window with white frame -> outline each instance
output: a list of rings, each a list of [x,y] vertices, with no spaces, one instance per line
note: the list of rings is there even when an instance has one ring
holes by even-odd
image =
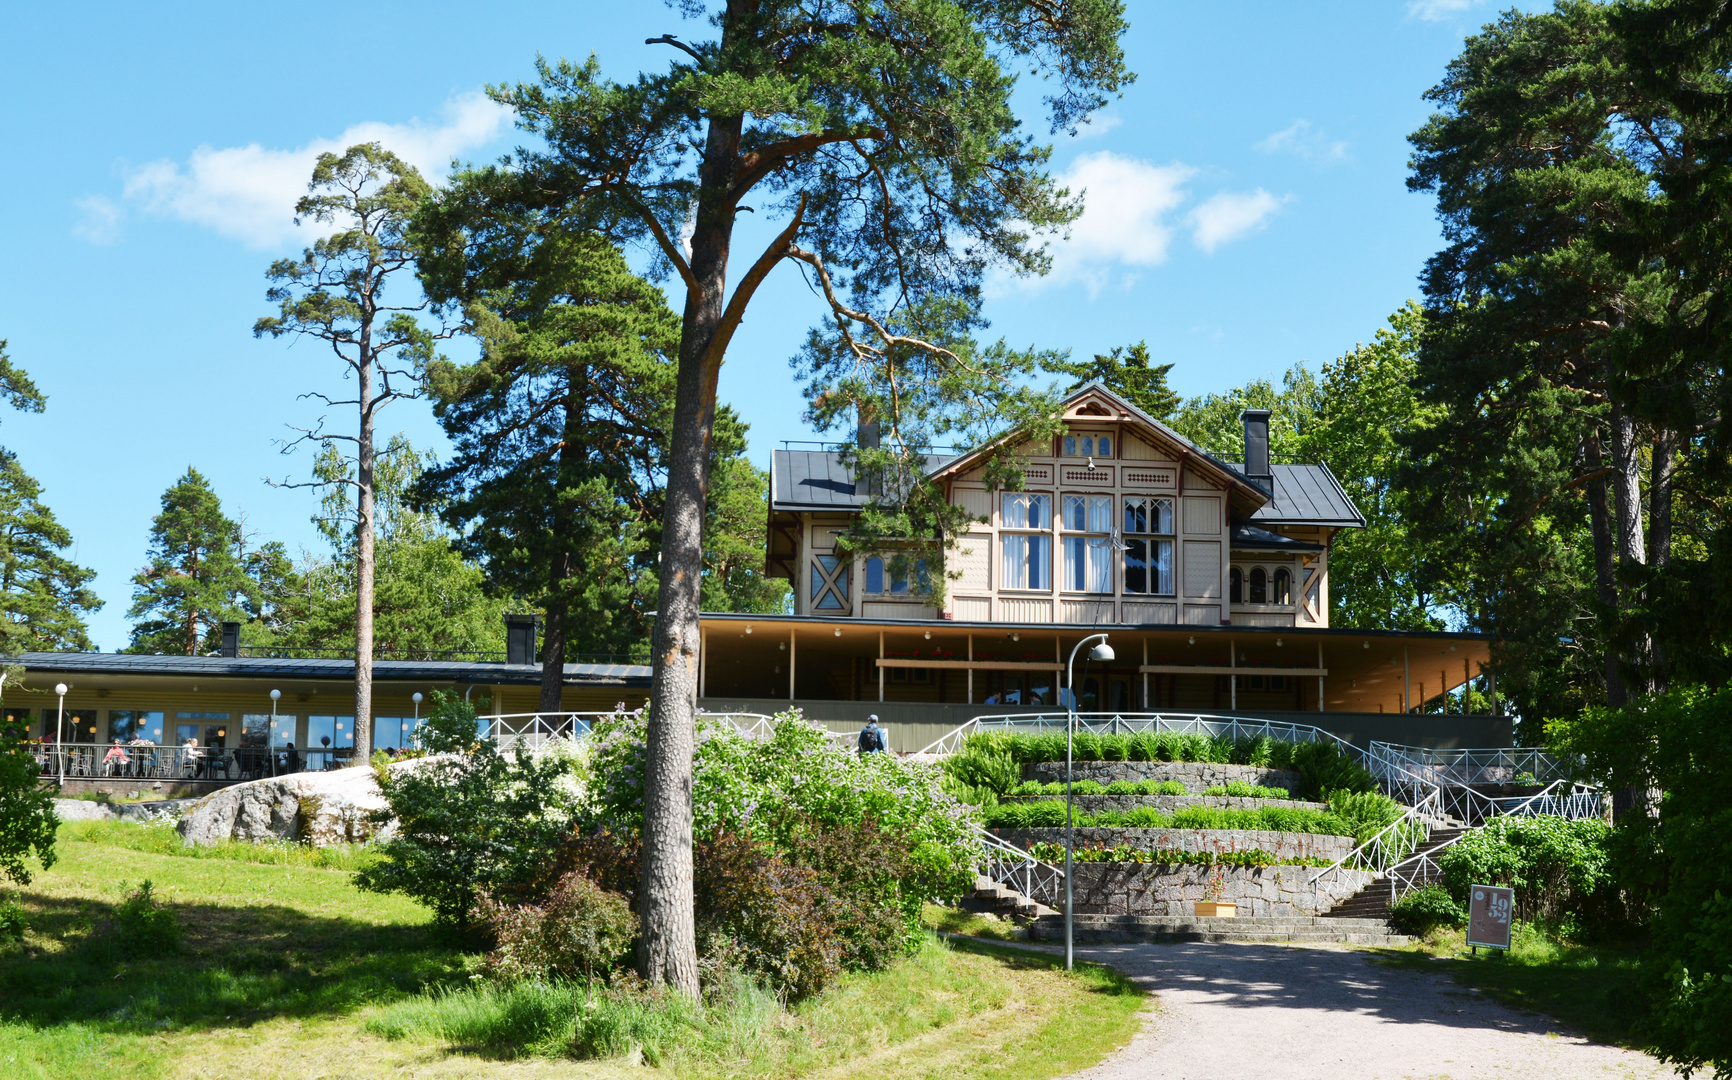
[[[1276,567],[1272,571],[1262,566],[1251,566],[1243,567],[1236,565],[1230,568],[1229,598],[1231,603],[1255,605],[1289,606],[1293,603],[1292,592],[1292,573],[1288,567]]]
[[[1007,492],[1001,496],[1001,588],[1043,590],[1051,588],[1051,495],[1041,493]]]
[[[1112,437],[1108,435],[1081,434],[1064,436],[1061,445],[1062,455],[1068,457],[1112,457]]]
[[[1063,495],[1062,539],[1064,554],[1064,575],[1060,586],[1067,591],[1102,593],[1113,593],[1112,538],[1113,497],[1104,495]]]
[[[909,592],[909,581],[906,574],[898,574],[894,568],[894,558],[888,562],[880,556],[873,556],[866,559],[864,594],[905,594]],[[924,592],[929,588],[925,559],[916,559],[913,564],[914,584],[917,589]]]
[[[1292,605],[1291,588],[1291,573],[1286,567],[1275,569],[1272,579],[1270,602],[1274,604],[1288,606]]]
[[[1173,501],[1168,498],[1134,496],[1123,498],[1122,540],[1124,544],[1124,590],[1126,594],[1170,595],[1174,593],[1173,570]]]
[[[832,555],[819,555],[814,557],[811,567],[810,598],[813,611],[844,611],[850,609],[849,590],[849,560]]]

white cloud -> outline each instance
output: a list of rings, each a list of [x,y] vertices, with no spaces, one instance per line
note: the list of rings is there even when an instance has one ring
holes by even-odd
[[[1407,9],[1410,16],[1426,21],[1444,21],[1462,14],[1479,5],[1484,0],[1412,0]]]
[[[1147,268],[1166,261],[1174,230],[1167,217],[1188,198],[1182,187],[1196,170],[1181,164],[1161,165],[1102,151],[1080,156],[1057,178],[1062,185],[1084,196],[1084,214],[1070,227],[1069,238],[1052,242],[1053,268],[1046,277],[1028,285],[1084,283],[1093,295],[1105,287],[1125,268]],[[1125,285],[1134,279],[1134,272],[1120,277]]]
[[[1283,205],[1291,200],[1291,196],[1278,198],[1259,187],[1251,193],[1218,193],[1195,208],[1186,219],[1193,226],[1193,241],[1203,252],[1212,253],[1220,245],[1266,227],[1268,218]]]
[[[80,217],[71,230],[75,236],[97,245],[107,245],[116,242],[120,237],[124,215],[124,209],[110,199],[102,196],[93,196],[77,200],[75,204],[80,212]]]
[[[1285,129],[1272,134],[1254,145],[1254,149],[1267,154],[1290,153],[1320,168],[1349,161],[1348,142],[1331,138],[1324,131],[1315,129],[1308,120],[1299,119]]]
[[[293,150],[266,149],[259,144],[227,148],[198,147],[184,164],[162,159],[126,171],[123,200],[145,212],[199,225],[258,249],[280,246],[298,236],[293,220],[293,204],[305,193],[315,159],[323,152],[340,153],[353,144],[377,141],[432,179],[444,176],[452,157],[492,141],[508,121],[510,111],[475,92],[448,102],[441,124],[427,124],[417,119],[406,124],[367,122],[350,127],[335,138],[315,140]],[[110,226],[117,232],[121,212],[111,201],[101,200],[115,209]],[[80,203],[92,221],[90,204],[99,200],[90,198]]]
[[[1102,114],[1096,113],[1091,116],[1086,123],[1079,125],[1074,138],[1079,140],[1099,137],[1119,127],[1123,122],[1123,117],[1116,114]]]

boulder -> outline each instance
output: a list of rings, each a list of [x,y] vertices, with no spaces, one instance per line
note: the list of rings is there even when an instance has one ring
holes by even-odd
[[[177,828],[189,843],[208,845],[224,840],[266,841],[289,840],[324,846],[389,838],[396,829],[395,821],[376,826],[368,815],[387,806],[369,765],[327,771],[305,772],[247,782],[224,788],[200,799],[183,815]]]

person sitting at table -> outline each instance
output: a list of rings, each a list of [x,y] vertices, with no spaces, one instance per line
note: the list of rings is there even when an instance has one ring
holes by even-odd
[[[120,739],[116,738],[103,760],[105,770],[109,775],[113,775],[124,770],[125,766],[130,763],[131,758]]]
[[[188,739],[181,749],[181,764],[183,771],[190,775],[196,775],[199,769],[202,752],[199,747],[198,739],[194,737]]]
[[[285,742],[283,753],[279,755],[279,769],[281,773],[292,773],[300,771],[301,767],[300,757],[293,741]]]

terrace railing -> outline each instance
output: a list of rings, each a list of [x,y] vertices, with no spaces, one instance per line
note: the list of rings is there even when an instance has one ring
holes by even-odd
[[[619,715],[616,711],[508,714],[478,718],[486,722],[486,733],[502,751],[512,751],[520,744],[536,752],[552,740],[563,739],[580,742],[588,738],[595,724],[605,718]],[[773,729],[774,718],[765,713],[704,713],[705,718],[731,720],[742,734],[756,738],[768,738]],[[815,723],[806,721],[836,742],[850,743],[855,736],[847,732],[834,732]]]
[[[1476,827],[1493,818],[1514,813],[1572,817],[1599,816],[1605,805],[1599,790],[1572,780],[1567,764],[1538,749],[1433,750],[1374,741],[1369,752],[1367,767],[1392,795],[1402,786],[1418,784],[1437,788],[1442,794],[1444,812],[1469,827]],[[1480,787],[1501,787],[1526,774],[1546,785],[1540,792],[1515,795],[1489,794]]]
[[[1061,907],[1064,887],[1064,871],[1060,868],[1041,861],[1025,850],[1007,842],[982,828],[979,834],[983,852],[981,874],[990,880],[1014,889],[1029,898],[1052,907]]]
[[[1369,872],[1375,875],[1386,874],[1428,843],[1434,830],[1447,827],[1448,822],[1442,810],[1442,793],[1434,786],[1430,791],[1415,799],[1402,816],[1356,847],[1337,862],[1313,875],[1311,882],[1315,893],[1321,891],[1325,883],[1343,877],[1347,871]],[[1411,793],[1421,791],[1421,782],[1416,782],[1408,789]]]
[[[1194,734],[1229,738],[1235,741],[1266,737],[1287,742],[1321,742],[1334,744],[1356,762],[1365,763],[1365,752],[1330,732],[1311,725],[1204,713],[1156,712],[1091,712],[1077,714],[1077,731],[1099,734],[1130,734],[1153,733]],[[920,755],[945,756],[959,752],[970,735],[982,732],[1036,733],[1065,730],[1068,717],[1066,711],[1041,712],[977,716],[920,750]]]

